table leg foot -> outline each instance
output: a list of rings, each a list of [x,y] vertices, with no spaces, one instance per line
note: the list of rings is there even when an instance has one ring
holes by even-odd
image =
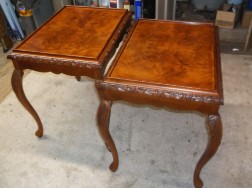
[[[39,129],[35,132],[35,135],[40,138],[43,136],[43,130]]]
[[[38,127],[38,129],[35,134],[36,136],[41,137],[43,136],[43,127],[40,119],[38,115],[27,99],[24,93],[22,84],[23,72],[22,70],[14,70],[13,75],[12,73],[12,78],[11,83],[12,81],[12,86],[13,90],[17,97],[20,102],[25,108],[33,117],[37,123]]]
[[[80,81],[81,80],[81,76],[75,76],[77,81]]]
[[[109,101],[101,100],[99,108],[97,114],[97,122],[99,131],[102,138],[108,150],[111,151],[113,157],[113,161],[109,167],[111,171],[115,172],[118,168],[119,163],[119,159],[116,147],[112,138],[109,131],[109,125],[110,115],[112,103],[113,102]]]
[[[215,115],[208,115],[207,130],[208,128],[208,144],[206,149],[202,156],[197,164],[194,174],[194,184],[195,188],[202,188],[203,186],[203,182],[200,177],[200,173],[203,167],[213,156],[216,152],[221,142],[222,136],[222,127],[221,118],[219,114]]]

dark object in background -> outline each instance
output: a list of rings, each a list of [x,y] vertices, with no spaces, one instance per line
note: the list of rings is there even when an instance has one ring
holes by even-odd
[[[143,18],[150,18],[155,19],[155,0],[143,0]]]
[[[252,10],[252,0],[249,0],[248,3],[248,9],[251,10]]]
[[[20,24],[24,26],[24,30],[29,34],[30,33],[37,28],[47,21],[54,13],[54,9],[51,0],[19,0],[12,3],[14,3],[16,2],[16,9],[18,9],[20,5],[26,11],[32,10],[32,15],[28,15],[32,17],[30,18],[25,18],[21,20],[24,21],[26,23]],[[35,27],[34,29],[34,25],[35,23]]]
[[[11,39],[8,34],[7,29],[7,25],[4,14],[0,6],[0,42],[3,46],[3,49],[4,53],[8,51],[8,50],[12,48],[13,44],[12,40]]]
[[[142,0],[136,0],[134,1],[135,11],[135,20],[139,20],[138,19],[143,17],[142,11],[143,9],[143,4]]]
[[[27,36],[31,34],[36,28],[36,26],[34,20],[33,15],[29,15],[31,16],[20,16],[19,20],[20,18],[20,21],[21,19],[20,24],[24,30],[24,31],[26,35]]]
[[[37,28],[47,21],[52,15],[53,17],[54,11],[53,6],[51,0],[37,0],[33,7],[33,16],[35,24]]]
[[[129,0],[130,4],[130,11],[133,12],[134,12],[134,0]]]

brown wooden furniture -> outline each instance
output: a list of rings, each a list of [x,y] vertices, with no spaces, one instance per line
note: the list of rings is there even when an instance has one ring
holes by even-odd
[[[121,100],[139,104],[148,104],[160,107],[169,107],[177,110],[196,111],[203,113],[207,116],[208,125],[209,141],[206,149],[199,161],[194,172],[194,184],[196,188],[202,187],[203,183],[200,178],[200,172],[203,167],[216,152],[221,141],[222,135],[222,129],[221,118],[218,112],[219,106],[223,104],[223,97],[221,71],[220,54],[218,44],[218,29],[212,24],[149,20],[143,20],[138,21],[124,42],[113,63],[103,80],[97,80],[96,85],[101,101],[97,114],[97,118],[99,131],[109,151],[111,151],[113,156],[113,161],[109,168],[113,171],[116,171],[118,167],[118,154],[116,148],[109,131],[109,120],[112,103],[114,101]]]
[[[12,76],[12,87],[17,97],[26,109],[29,111],[36,121],[38,125],[38,129],[35,134],[40,138],[43,134],[43,127],[40,119],[36,112],[27,100],[23,91],[22,83],[23,71],[25,69],[29,69],[42,72],[52,72],[57,74],[62,73],[74,76],[78,79],[82,76],[88,76],[95,79],[101,79],[107,63],[114,53],[127,28],[130,23],[131,14],[127,10],[121,9],[112,9],[98,8],[82,7],[66,6],[41,27],[31,35],[17,47],[14,49],[12,54],[7,57],[12,59],[15,69]]]

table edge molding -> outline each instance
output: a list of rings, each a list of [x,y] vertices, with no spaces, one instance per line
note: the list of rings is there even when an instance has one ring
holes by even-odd
[[[35,62],[41,64],[45,64],[58,65],[76,67],[82,68],[95,69],[100,68],[100,65],[96,64],[94,63],[96,62],[90,62],[85,60],[77,59],[70,59],[54,57],[41,56],[26,54],[16,54],[14,53],[10,55],[9,54],[8,58],[14,60],[15,60],[18,62],[23,62],[26,64],[32,63]]]
[[[119,92],[128,92],[134,94],[138,94],[156,97],[171,98],[178,100],[183,100],[197,102],[201,102],[211,104],[216,104],[223,105],[224,103],[223,99],[217,96],[209,96],[197,94],[194,94],[186,92],[171,91],[160,89],[154,88],[150,88],[143,86],[136,86],[130,85],[132,86],[122,84],[112,83],[107,83],[103,81],[99,80],[96,80],[96,86],[98,90],[113,90]]]
[[[98,58],[97,58],[100,63],[100,64],[104,65],[102,64],[108,63],[111,57],[110,58],[111,54],[113,57],[113,50],[116,50],[117,47],[121,41],[120,38],[124,38],[123,37],[127,29],[130,28],[131,19],[132,13],[127,11],[124,16],[120,22],[120,23],[111,36],[111,39],[113,40],[109,40],[107,44],[106,43],[106,47],[108,46],[108,48],[106,48],[104,46],[104,50],[100,53]],[[104,70],[106,67],[107,66],[104,66]]]

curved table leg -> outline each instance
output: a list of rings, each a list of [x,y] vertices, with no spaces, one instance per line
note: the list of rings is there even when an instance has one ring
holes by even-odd
[[[203,167],[213,156],[216,152],[221,142],[222,136],[222,127],[221,118],[219,114],[215,115],[208,115],[208,124],[207,122],[208,135],[209,139],[208,140],[208,144],[206,149],[196,166],[196,168],[194,172],[194,184],[195,188],[201,188],[203,187],[203,183],[200,177],[200,173]]]
[[[38,129],[35,134],[38,137],[42,137],[43,135],[43,127],[40,119],[38,115],[27,99],[24,93],[22,84],[23,72],[22,70],[19,70],[15,69],[12,75],[12,81],[11,79],[12,85],[13,91],[14,91],[17,97],[20,102],[33,117],[36,121],[38,126]]]
[[[117,150],[113,140],[110,134],[109,129],[110,112],[111,112],[112,101],[109,101],[101,100],[99,108],[97,114],[97,122],[99,131],[102,138],[108,150],[112,153],[113,159],[113,161],[109,167],[111,171],[115,172],[118,168],[119,162]]]

